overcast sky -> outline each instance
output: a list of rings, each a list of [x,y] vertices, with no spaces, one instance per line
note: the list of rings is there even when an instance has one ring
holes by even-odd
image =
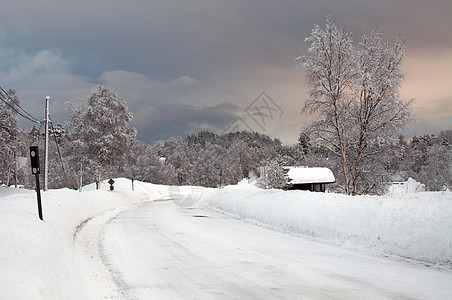
[[[326,15],[331,13],[339,25],[344,25],[358,41],[361,34],[378,26],[387,36],[398,35],[407,42],[409,54],[405,61],[404,70],[408,75],[400,90],[404,99],[415,99],[414,112],[419,120],[406,131],[406,135],[433,133],[452,127],[452,1],[448,0],[335,0],[287,1],[253,0],[249,1],[175,0],[158,1],[146,0],[88,0],[69,1],[1,0],[0,35],[0,86],[5,89],[16,88],[21,99],[22,107],[39,119],[43,118],[45,96],[51,96],[50,114],[54,122],[65,122],[69,119],[65,103],[71,100],[87,96],[99,84],[108,84],[119,98],[126,101],[134,115],[131,125],[137,128],[139,138],[148,143],[207,130],[220,133],[235,129],[251,129],[279,138],[285,143],[295,143],[302,128],[308,121],[308,117],[299,113],[308,94],[303,67],[295,62],[295,58],[306,53],[307,45],[304,41],[315,23],[324,24]],[[34,124],[21,120],[21,126],[30,128]],[[262,115],[256,115],[259,107]]]

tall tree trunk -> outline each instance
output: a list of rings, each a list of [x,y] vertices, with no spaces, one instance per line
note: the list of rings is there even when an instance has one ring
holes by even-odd
[[[18,186],[17,181],[17,160],[15,152],[14,155],[14,174],[15,184],[15,188],[19,187]]]
[[[8,160],[8,166],[7,181],[6,186],[9,187],[11,172],[11,160],[12,159]]]
[[[335,120],[336,131],[338,138],[341,161],[342,170],[344,178],[344,185],[345,193],[349,195],[349,189],[348,178],[346,168],[346,160],[344,148],[341,131],[339,125],[339,118],[337,112],[337,106],[335,102],[334,106]]]
[[[359,177],[359,167],[362,151],[364,150],[367,138],[366,133],[367,135],[367,129],[369,125],[369,120],[372,115],[371,109],[368,105],[368,94],[366,90],[362,90],[360,94],[360,115],[359,119],[360,127],[360,132],[358,146],[355,161],[353,173],[353,180],[352,184],[353,186],[352,195],[356,195],[359,180],[358,175]]]
[[[353,186],[352,195],[356,195],[358,183],[358,172],[360,160],[363,148],[364,142],[364,133],[362,128],[361,130],[359,142],[359,143],[357,151],[357,155],[355,161],[353,175]]]

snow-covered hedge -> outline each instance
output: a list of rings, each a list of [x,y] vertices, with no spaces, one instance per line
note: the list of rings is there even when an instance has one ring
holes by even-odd
[[[452,193],[435,193],[431,192],[410,194],[405,194],[403,198],[397,198],[374,196],[351,196],[336,194],[298,191],[264,190],[242,185],[227,187],[208,199],[207,205],[233,214],[243,219],[259,223],[266,226],[289,233],[307,236],[332,244],[344,246],[354,249],[360,249],[383,255],[391,255],[452,266]]]

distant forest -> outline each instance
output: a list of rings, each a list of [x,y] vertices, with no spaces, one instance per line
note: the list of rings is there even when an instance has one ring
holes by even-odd
[[[136,131],[128,125],[131,115],[128,111],[125,102],[117,101],[116,94],[109,91],[108,87],[99,86],[87,100],[73,105],[71,110],[71,120],[65,125],[52,125],[49,130],[49,188],[79,188],[80,183],[87,184],[110,178],[124,177],[157,184],[214,187],[235,184],[244,178],[258,179],[266,165],[275,168],[291,166],[329,167],[335,175],[336,183],[328,188],[334,192],[345,192],[341,183],[340,158],[330,149],[305,132],[301,133],[297,144],[290,146],[282,145],[281,141],[256,132],[232,132],[221,135],[206,131],[185,137],[171,138],[165,142],[148,145],[136,138]],[[402,137],[395,141],[377,144],[378,154],[365,162],[359,194],[384,194],[390,182],[405,181],[410,177],[425,184],[428,191],[443,190],[452,186],[452,130],[445,130],[436,135],[415,136],[408,142]],[[17,184],[30,188],[34,188],[34,177],[30,172],[29,145],[38,145],[41,152],[41,171],[44,163],[44,135],[35,126],[29,133],[17,127],[17,118],[10,106],[0,103],[1,118],[0,184],[11,186]],[[11,98],[18,102],[14,91],[9,91]]]

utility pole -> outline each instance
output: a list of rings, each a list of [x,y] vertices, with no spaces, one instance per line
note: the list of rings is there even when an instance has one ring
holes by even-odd
[[[49,103],[50,97],[46,95],[45,101],[46,99],[45,114],[45,154],[44,158],[45,162],[44,169],[44,191],[47,191],[48,187],[48,133],[49,125],[48,127],[49,121]]]

